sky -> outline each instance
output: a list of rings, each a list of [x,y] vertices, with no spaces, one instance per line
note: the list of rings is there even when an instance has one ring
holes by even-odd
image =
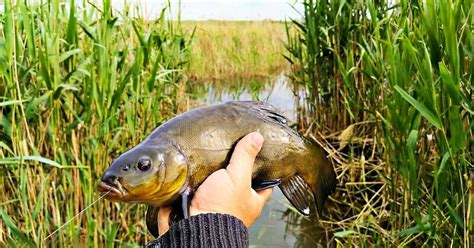
[[[181,19],[184,20],[266,20],[284,20],[290,18],[295,18],[299,17],[298,12],[291,6],[295,6],[296,9],[301,9],[301,4],[295,5],[295,0],[207,0],[181,0]],[[162,0],[129,0],[130,4],[140,3],[143,9],[141,14],[149,18],[154,18],[159,14],[163,4],[168,1]],[[178,10],[179,4],[179,0],[171,0],[172,16],[175,20]],[[123,8],[124,0],[112,0],[113,6],[118,9]]]

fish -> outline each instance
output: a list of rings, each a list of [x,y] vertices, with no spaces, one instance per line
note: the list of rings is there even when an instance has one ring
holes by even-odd
[[[151,134],[140,143],[115,159],[104,174],[98,186],[99,192],[108,193],[105,198],[111,201],[148,204],[146,222],[149,233],[158,238],[157,214],[160,207],[171,206],[180,218],[189,218],[189,208],[193,193],[210,174],[227,166],[236,143],[248,133],[259,132],[264,138],[264,143],[256,158],[252,174],[252,189],[259,190],[278,186],[294,208],[304,216],[319,215],[327,199],[335,190],[337,181],[334,169],[321,147],[313,141],[306,138],[290,127],[286,118],[274,107],[266,102],[254,101],[234,101],[210,106],[197,108],[176,116],[155,129]]]

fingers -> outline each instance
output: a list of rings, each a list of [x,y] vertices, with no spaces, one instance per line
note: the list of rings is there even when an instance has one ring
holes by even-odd
[[[169,228],[169,217],[172,210],[172,208],[170,207],[163,207],[159,209],[158,216],[158,222],[159,234],[160,236],[167,232]]]
[[[273,188],[269,188],[269,189],[260,190],[255,192],[254,190],[256,197],[257,195],[257,201],[260,208],[264,208],[263,207],[268,201],[271,197],[273,190]]]
[[[264,204],[269,201],[269,200],[271,197],[273,192],[273,188],[267,188],[269,189],[259,190],[261,191],[256,191],[256,192],[260,197]]]
[[[261,134],[257,132],[254,132],[247,135],[240,140],[237,144],[231,157],[229,165],[226,169],[229,175],[234,183],[243,183],[250,187],[254,161],[263,144],[263,138]]]

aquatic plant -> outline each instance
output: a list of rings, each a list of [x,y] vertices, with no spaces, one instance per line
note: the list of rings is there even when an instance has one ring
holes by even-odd
[[[123,205],[100,201],[49,239],[44,240],[46,236],[61,226],[99,197],[96,187],[96,181],[118,152],[122,152],[143,138],[160,123],[174,115],[183,108],[184,88],[183,69],[189,61],[188,40],[179,21],[168,22],[165,9],[157,20],[146,20],[140,16],[138,7],[127,6],[120,12],[113,9],[110,0],[101,1],[96,4],[88,1],[46,1],[38,3],[7,0],[4,4],[4,10],[0,15],[0,120],[0,188],[0,245],[55,246],[83,245],[96,247],[100,246],[131,245],[123,242],[145,243],[148,238],[144,224],[144,210],[136,205]]]
[[[341,184],[328,215],[327,227],[335,232],[334,239],[339,244],[364,246],[369,244],[414,246],[429,245],[468,247],[473,241],[474,222],[473,187],[473,116],[474,110],[472,90],[473,56],[473,20],[474,6],[471,1],[349,1],[303,0],[304,11],[300,20],[293,20],[287,23],[288,38],[286,58],[292,66],[291,79],[305,92],[300,119],[300,128],[324,138],[326,146],[338,167],[338,173]]]

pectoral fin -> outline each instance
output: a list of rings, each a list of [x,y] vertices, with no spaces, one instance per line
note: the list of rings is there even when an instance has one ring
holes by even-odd
[[[187,188],[181,195],[181,197],[173,204],[171,212],[169,218],[169,226],[173,225],[172,224],[185,218],[189,218],[189,211],[191,200],[191,189]],[[158,217],[159,207],[148,206],[146,217],[146,223],[148,231],[156,238],[160,237],[159,236],[159,232]]]
[[[283,193],[293,206],[302,214],[308,217],[314,210],[316,203],[315,199],[310,187],[304,180],[301,176],[296,175],[284,181],[279,186]]]
[[[269,189],[267,188],[272,188],[281,184],[281,179],[269,179],[267,180],[258,180],[252,181],[252,188],[257,191],[260,190]]]
[[[181,197],[173,204],[169,219],[169,226],[170,226],[176,222],[180,221],[180,220],[189,218],[190,214],[190,207],[192,196],[192,191],[190,187],[188,187],[181,195]]]
[[[190,214],[190,209],[192,194],[191,188],[189,187],[187,187],[185,191],[181,194],[181,203],[182,215],[184,219],[185,219],[189,218]]]
[[[159,208],[160,207],[148,206],[146,216],[146,225],[149,232],[156,238],[160,237],[159,236],[158,218],[158,214]]]

